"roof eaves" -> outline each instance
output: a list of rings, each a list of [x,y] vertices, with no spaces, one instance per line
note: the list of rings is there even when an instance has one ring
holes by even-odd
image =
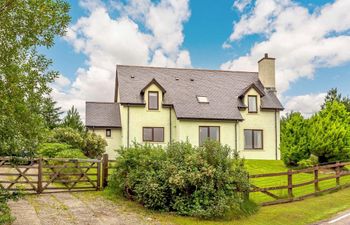
[[[180,119],[185,120],[208,120],[223,121],[241,121],[245,120],[242,118],[206,118],[190,117],[177,117],[180,121]]]

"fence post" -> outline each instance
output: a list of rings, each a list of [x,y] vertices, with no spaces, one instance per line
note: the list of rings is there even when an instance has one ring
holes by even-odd
[[[102,163],[102,188],[103,188],[107,187],[108,183],[108,154],[103,154]]]
[[[97,185],[96,189],[98,192],[101,188],[101,167],[102,159],[99,159],[98,163],[97,161]]]
[[[41,156],[38,160],[38,173],[37,188],[37,194],[43,193],[42,192],[42,160]]]
[[[340,184],[340,171],[341,173],[340,168],[340,164],[338,160],[336,163],[336,185],[339,186]]]
[[[288,179],[288,198],[293,198],[293,194],[292,189],[293,189],[292,180],[292,170],[289,169],[287,173]]]
[[[319,178],[318,174],[319,176],[319,167],[317,164],[314,168],[314,186],[315,192],[316,192],[320,191],[319,186],[319,181],[318,176]]]

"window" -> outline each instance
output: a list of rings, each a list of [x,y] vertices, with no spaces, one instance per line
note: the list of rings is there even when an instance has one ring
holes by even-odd
[[[209,103],[208,98],[204,96],[197,96],[197,101],[200,103]]]
[[[251,113],[256,113],[257,111],[257,96],[248,96],[248,112]]]
[[[106,137],[111,137],[111,129],[106,129]]]
[[[220,127],[216,126],[200,126],[199,129],[199,145],[201,145],[209,138],[213,140],[221,141],[220,140]]]
[[[261,130],[244,130],[244,137],[245,149],[263,149],[263,131]]]
[[[143,141],[158,142],[164,142],[164,128],[162,127],[144,127],[143,130]]]
[[[158,92],[153,92],[149,91],[148,94],[148,109],[151,110],[158,110],[159,108],[159,103]]]

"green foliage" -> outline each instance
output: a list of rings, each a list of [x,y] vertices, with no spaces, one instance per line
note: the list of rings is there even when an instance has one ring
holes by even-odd
[[[85,159],[86,157],[83,152],[79,149],[65,149],[61,151],[56,154],[56,158],[66,158],[81,159]]]
[[[63,112],[61,111],[61,107],[56,107],[57,102],[55,101],[50,97],[49,97],[45,99],[45,104],[43,105],[42,112],[42,116],[44,117],[45,123],[47,128],[52,129],[53,129],[59,126],[61,121],[60,116]]]
[[[83,145],[84,140],[82,136],[78,131],[73,129],[74,128],[66,127],[60,127],[52,130],[52,133],[50,139],[49,137],[49,142],[54,142],[65,143],[72,146],[72,147],[81,149]]]
[[[64,127],[69,127],[73,129],[77,130],[82,133],[84,132],[85,128],[83,123],[81,120],[79,113],[75,107],[73,105],[72,108],[68,110],[67,114],[66,115],[63,120],[62,125]]]
[[[322,109],[324,109],[325,108],[327,103],[336,101],[344,104],[348,112],[350,112],[350,98],[348,97],[341,97],[343,96],[339,93],[338,92],[337,88],[333,88],[328,91],[323,104],[322,105]]]
[[[331,102],[327,102],[325,106],[321,111],[310,118],[311,126],[309,132],[309,146],[310,152],[318,157],[320,162],[329,162],[339,160],[348,160],[350,157],[350,112],[348,112],[344,104],[337,101],[333,101]]]
[[[11,211],[7,204],[8,201],[11,200],[17,201],[22,195],[20,192],[16,192],[10,193],[2,189],[0,189],[0,224],[11,224],[15,219],[15,218],[11,216]]]
[[[319,163],[318,161],[318,157],[314,155],[311,154],[309,158],[307,159],[300,160],[298,163],[299,168],[306,168],[314,166],[318,164]]]
[[[54,44],[54,38],[58,35],[63,35],[70,19],[68,14],[69,6],[65,1],[51,0],[39,0],[35,1],[23,0],[7,0],[0,3],[0,104],[0,155],[4,155],[31,156],[38,145],[42,142],[46,127],[42,113],[45,103],[45,99],[51,91],[48,84],[54,80],[59,73],[48,69],[52,62],[39,54],[36,49],[41,46],[50,47]]]
[[[84,137],[83,145],[82,150],[86,156],[87,156],[90,158],[94,158],[102,156],[102,155],[105,151],[105,146],[106,148],[107,144],[106,140],[101,137],[100,135],[96,135],[95,133],[87,132]]]
[[[76,130],[72,128],[68,127],[60,127],[52,130],[50,136],[49,134],[48,142],[40,146],[38,153],[47,157],[56,157],[55,153],[62,151],[60,150],[72,149],[72,148],[81,150],[84,154],[86,156],[90,158],[94,158],[102,156],[105,151],[105,147],[107,146],[107,142],[99,135],[92,133],[88,132],[83,134]]]
[[[308,120],[304,119],[300,113],[296,112],[293,112],[282,118],[281,123],[281,139],[280,148],[282,159],[287,166],[296,166],[300,160],[308,159],[310,155],[309,148],[309,138],[308,134],[309,130],[309,124]]]
[[[304,167],[309,164],[313,165],[313,160],[308,159],[311,154],[317,157],[320,163],[329,162],[333,162],[339,160],[350,160],[350,113],[347,109],[345,104],[336,100],[342,98],[335,92],[331,90],[327,96],[323,108],[309,119],[304,119],[300,113],[291,113],[281,120],[281,142],[280,147],[283,160],[287,166],[299,166]]]
[[[223,146],[219,143],[214,141],[208,141],[201,147],[194,147],[187,142],[175,143],[171,143],[164,149],[158,146],[144,145],[135,144],[129,148],[123,148],[118,151],[119,155],[117,159],[117,168],[112,178],[111,185],[111,189],[118,193],[122,193],[127,197],[141,203],[148,208],[161,211],[172,211],[178,214],[183,215],[195,216],[207,218],[212,217],[221,217],[232,211],[239,215],[243,215],[248,213],[250,207],[243,207],[245,204],[244,192],[248,191],[249,187],[248,174],[244,168],[243,160],[239,158],[237,152],[232,152],[228,146]]]
[[[37,151],[37,153],[39,156],[51,158],[55,158],[59,152],[72,149],[72,146],[64,143],[44,143],[40,145]]]

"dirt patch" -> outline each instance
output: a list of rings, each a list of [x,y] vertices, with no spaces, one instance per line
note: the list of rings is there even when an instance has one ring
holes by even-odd
[[[9,205],[13,216],[17,218],[13,225],[27,224],[29,220],[31,225],[43,224],[47,225],[66,224],[79,224],[90,225],[88,224],[124,225],[139,224],[137,225],[148,224],[161,224],[153,219],[136,213],[126,211],[122,207],[111,201],[102,198],[104,197],[87,195],[83,193],[75,193],[74,195],[70,193],[57,193],[53,194],[47,194],[28,196],[24,199],[17,202],[10,202]]]

